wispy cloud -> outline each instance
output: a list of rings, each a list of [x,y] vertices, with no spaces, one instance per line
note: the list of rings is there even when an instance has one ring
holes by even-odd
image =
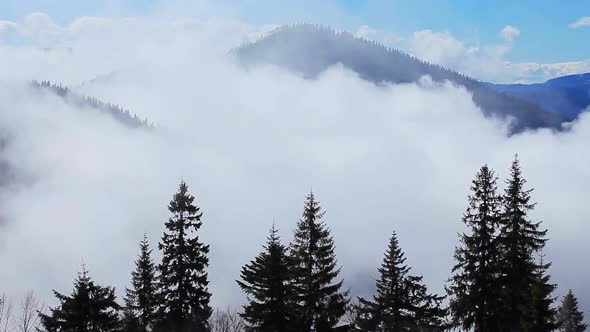
[[[513,42],[515,38],[519,36],[520,34],[520,30],[516,27],[510,25],[506,25],[501,31],[501,34],[504,39],[508,42]]]
[[[381,30],[372,28],[367,25],[361,25],[354,34],[357,37],[361,38],[375,41],[380,43],[386,46],[391,47],[398,48],[405,39],[404,37],[394,33],[388,32]]]
[[[583,17],[577,20],[577,21],[570,24],[569,27],[573,29],[584,27],[590,27],[590,17]]]

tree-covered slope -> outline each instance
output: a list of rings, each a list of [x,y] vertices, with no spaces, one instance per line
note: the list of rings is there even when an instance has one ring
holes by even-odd
[[[565,76],[549,80],[543,83],[527,84],[490,84],[491,87],[498,91],[514,97],[529,101],[548,111],[560,114],[568,118],[574,119],[582,112],[590,106],[590,72],[584,74],[580,74]]]
[[[136,114],[131,114],[129,110],[125,109],[120,106],[114,104],[101,101],[93,97],[83,96],[74,92],[67,87],[58,84],[54,84],[48,81],[37,82],[37,81],[31,82],[31,86],[41,91],[52,93],[62,98],[67,102],[78,108],[82,109],[89,108],[108,115],[124,125],[131,128],[149,128],[151,126],[146,119],[142,120]]]
[[[267,36],[255,42],[241,46],[233,51],[239,62],[245,65],[272,64],[303,74],[307,78],[312,79],[330,66],[338,64],[356,72],[361,78],[378,84],[383,82],[400,83],[415,82],[427,74],[436,82],[450,81],[463,86],[473,93],[473,100],[487,116],[510,117],[514,119],[511,130],[516,133],[527,129],[548,128],[559,129],[567,118],[559,114],[549,112],[528,101],[509,96],[493,89],[487,84],[440,66],[428,63],[395,49],[388,48],[371,41],[355,37],[348,32],[337,32],[330,28],[307,24],[300,24],[279,28]]]

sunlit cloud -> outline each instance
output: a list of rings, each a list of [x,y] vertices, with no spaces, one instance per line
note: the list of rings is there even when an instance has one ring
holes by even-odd
[[[570,24],[569,27],[573,29],[590,26],[590,17],[583,17]]]

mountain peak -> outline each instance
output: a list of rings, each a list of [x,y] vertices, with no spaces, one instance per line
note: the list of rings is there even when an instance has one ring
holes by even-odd
[[[516,133],[527,129],[548,128],[560,130],[563,123],[570,120],[560,114],[549,112],[529,101],[513,97],[497,91],[487,84],[439,65],[429,63],[398,50],[384,46],[372,41],[356,37],[348,32],[335,30],[327,26],[310,24],[296,24],[280,27],[253,43],[244,45],[232,52],[241,64],[248,66],[259,64],[272,64],[301,74],[307,79],[314,79],[322,72],[331,66],[339,64],[355,72],[363,79],[376,84],[387,83],[407,83],[418,82],[421,77],[430,76],[434,82],[449,81],[465,87],[472,92],[475,104],[481,107],[485,115],[513,119],[511,132]]]

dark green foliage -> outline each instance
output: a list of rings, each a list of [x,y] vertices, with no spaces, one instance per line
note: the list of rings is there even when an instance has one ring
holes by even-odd
[[[380,277],[376,282],[377,292],[372,301],[359,298],[359,311],[356,324],[357,330],[366,331],[398,332],[405,331],[422,331],[428,328],[440,327],[445,314],[444,310],[439,307],[443,298],[428,293],[421,276],[414,276],[409,273],[411,268],[405,264],[406,258],[398,243],[395,231],[391,238],[382,264],[379,269]]]
[[[499,295],[497,266],[499,250],[495,240],[495,236],[500,217],[500,197],[497,193],[497,178],[493,171],[484,165],[477,174],[471,185],[472,194],[468,196],[469,204],[467,210],[463,217],[463,221],[469,228],[469,234],[464,233],[460,235],[461,244],[455,251],[455,265],[452,269],[453,273],[447,290],[450,296],[450,306],[453,322],[467,330],[472,329],[476,332],[499,331],[499,305],[498,301]]]
[[[294,292],[296,296],[298,321],[298,331],[307,332],[312,331],[321,332],[334,331],[341,318],[345,314],[348,301],[348,291],[341,291],[343,280],[333,282],[338,277],[340,270],[337,265],[334,249],[334,242],[329,230],[321,220],[324,215],[320,206],[311,192],[307,197],[302,219],[298,222],[297,227],[290,251],[291,258],[293,263],[292,267]]]
[[[293,312],[294,312],[290,270],[286,247],[281,244],[274,224],[263,250],[254,260],[242,268],[241,275],[242,281],[237,281],[240,287],[248,295],[248,301],[244,306],[244,311],[240,314],[248,324],[247,331],[266,332],[276,332],[297,331],[292,327],[295,323]]]
[[[499,235],[498,239],[502,256],[498,267],[500,287],[503,291],[502,300],[503,304],[502,319],[504,329],[511,331],[519,331],[531,318],[526,316],[532,305],[532,296],[533,286],[536,282],[535,273],[539,267],[534,256],[543,249],[546,241],[545,237],[547,230],[540,230],[540,222],[533,222],[528,219],[528,214],[536,204],[531,202],[530,190],[525,189],[526,181],[522,175],[518,158],[515,158],[512,164],[510,175],[503,197],[503,208]]]
[[[577,298],[573,294],[572,290],[569,290],[567,294],[563,298],[559,310],[558,315],[558,319],[560,326],[559,330],[563,332],[581,332],[586,331],[588,325],[584,323],[584,317],[583,313],[579,310]]]
[[[84,268],[74,283],[74,288],[72,292],[69,296],[53,291],[60,304],[50,309],[48,314],[40,313],[41,323],[44,329],[48,332],[106,332],[117,331],[120,325],[118,314],[120,307],[116,302],[115,291],[113,287],[103,287],[96,284],[88,275],[87,271]]]
[[[135,262],[136,268],[132,273],[131,288],[126,289],[124,316],[124,325],[126,331],[146,332],[151,330],[155,322],[158,305],[156,277],[156,268],[151,257],[152,250],[149,245],[146,234],[140,244],[140,254]]]
[[[531,293],[531,304],[527,312],[526,318],[523,322],[523,331],[537,332],[552,331],[556,330],[558,326],[557,317],[557,311],[553,306],[555,299],[552,295],[553,291],[556,289],[556,285],[550,283],[550,275],[546,272],[551,265],[550,263],[544,264],[542,261],[538,266],[534,274],[533,283]]]
[[[349,304],[348,310],[348,314],[349,330],[352,331],[366,332],[369,331],[376,331],[377,326],[379,325],[380,316],[375,314],[377,309],[374,305],[374,303],[365,299],[359,296],[356,303]]]
[[[212,311],[209,303],[211,295],[208,290],[208,276],[205,270],[209,263],[207,255],[209,251],[209,246],[202,243],[196,233],[202,225],[200,209],[194,205],[194,196],[189,194],[187,184],[183,181],[169,205],[172,216],[165,225],[167,230],[162,237],[159,247],[163,254],[162,261],[159,267],[160,277],[159,284],[162,303],[159,312],[159,329],[168,332],[192,332],[209,331],[208,320]]]

